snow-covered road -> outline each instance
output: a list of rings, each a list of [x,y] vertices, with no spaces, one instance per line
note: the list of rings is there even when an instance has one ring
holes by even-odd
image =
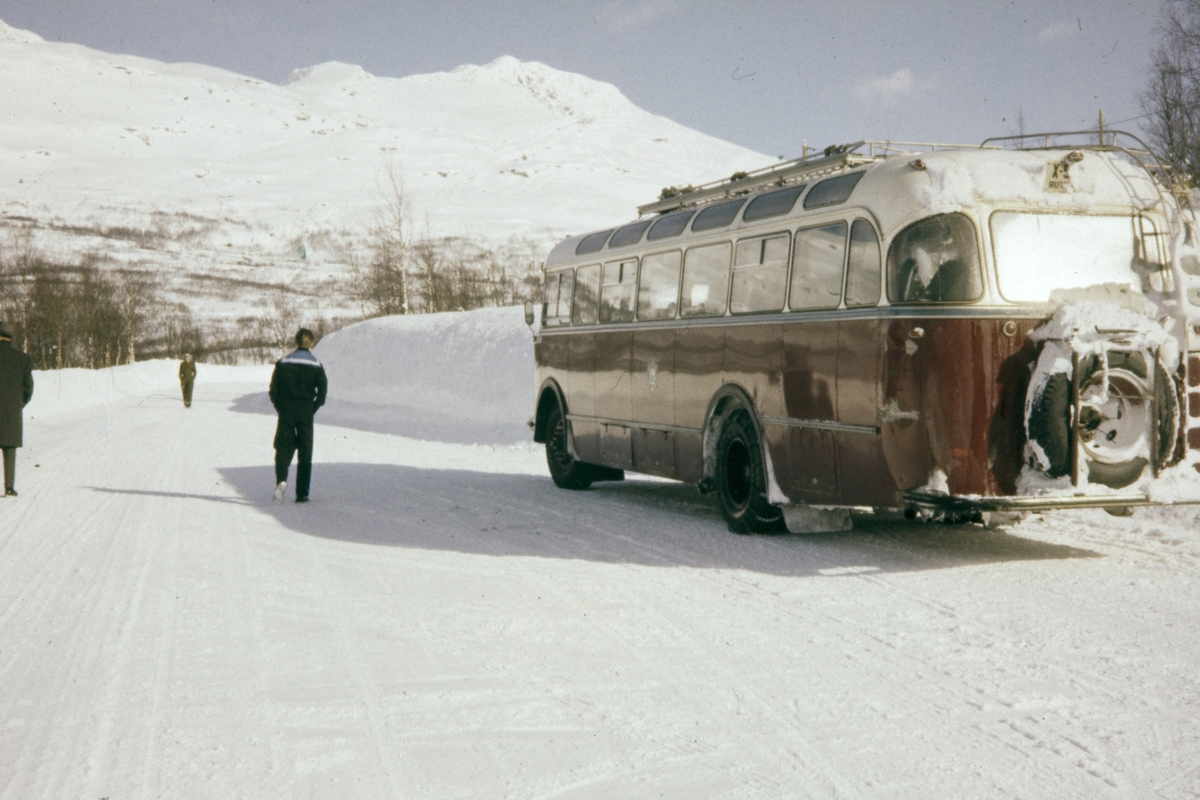
[[[270,503],[272,415],[260,413],[264,368],[214,369],[224,383],[199,382],[194,407],[186,411],[172,392],[170,363],[159,385],[28,419],[16,500],[0,500],[0,798],[668,798],[1194,797],[1200,794],[1200,548],[1195,509],[1143,511],[1129,520],[1086,511],[1035,517],[1005,531],[860,520],[849,534],[739,538],[727,532],[714,502],[689,487],[639,478],[574,494],[553,488],[538,448],[432,443],[317,423],[312,504]]]

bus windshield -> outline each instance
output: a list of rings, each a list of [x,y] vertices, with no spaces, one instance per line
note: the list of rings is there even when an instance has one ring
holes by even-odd
[[[995,250],[1000,292],[1007,300],[1015,302],[1049,302],[1054,291],[1104,284],[1126,284],[1139,293],[1143,284],[1134,268],[1138,248],[1133,220],[1127,216],[1099,216],[998,212],[991,216],[990,223]]]

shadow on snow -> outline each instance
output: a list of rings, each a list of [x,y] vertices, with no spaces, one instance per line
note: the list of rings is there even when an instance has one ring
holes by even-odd
[[[250,503],[296,532],[338,541],[485,555],[580,559],[608,563],[731,569],[792,576],[916,571],[1018,561],[1099,557],[1096,552],[1022,538],[1007,532],[968,525],[930,525],[866,518],[856,520],[854,531],[834,534],[737,536],[728,532],[713,495],[700,495],[692,485],[638,480],[597,485],[586,492],[558,490],[547,477],[414,468],[394,465],[314,464],[312,503],[293,504],[291,486],[285,504],[271,503],[274,476],[271,467],[223,468],[220,474]]]

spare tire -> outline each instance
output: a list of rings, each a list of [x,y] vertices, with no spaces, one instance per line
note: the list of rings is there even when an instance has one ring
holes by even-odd
[[[1045,456],[1046,463],[1036,465],[1050,478],[1062,477],[1070,472],[1071,460],[1072,386],[1070,378],[1066,373],[1057,372],[1050,375],[1040,388],[1036,388],[1027,424],[1029,440],[1037,445]]]

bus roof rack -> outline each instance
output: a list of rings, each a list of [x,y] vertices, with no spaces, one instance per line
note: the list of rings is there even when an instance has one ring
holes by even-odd
[[[750,172],[738,172],[727,178],[697,186],[671,187],[664,188],[658,200],[638,207],[639,216],[661,214],[739,196],[774,186],[781,186],[803,179],[847,169],[880,160],[892,155],[935,151],[939,149],[974,149],[984,145],[977,145],[871,140],[861,140],[850,144],[835,145],[808,153],[797,159],[782,162]],[[865,147],[866,153],[858,152]]]
[[[1091,129],[1087,130],[1048,132],[991,137],[980,143],[979,148],[1001,147],[1007,149],[1030,150],[1069,148],[1129,152],[1141,155],[1149,155],[1153,152],[1146,143],[1136,136],[1124,131],[1113,129]],[[1118,137],[1123,137],[1136,143],[1137,147],[1122,146],[1117,143]]]

